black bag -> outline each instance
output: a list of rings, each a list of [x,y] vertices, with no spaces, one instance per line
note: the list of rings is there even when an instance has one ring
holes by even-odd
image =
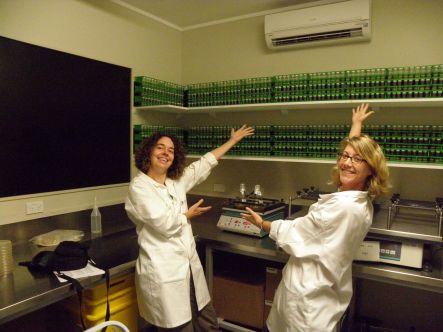
[[[32,271],[39,272],[68,271],[80,269],[85,267],[90,259],[88,253],[88,246],[82,243],[71,241],[63,241],[56,247],[54,251],[40,251],[31,261],[25,262],[20,262],[19,265],[26,266]],[[82,313],[82,297],[83,287],[79,281],[59,272],[58,277],[65,279],[72,283],[77,292],[79,299],[79,309],[81,322],[83,329],[86,329]],[[105,273],[107,293],[107,305],[105,319],[107,322],[110,318],[110,311],[108,294],[110,278],[108,269],[106,268]],[[102,332],[106,331],[106,326],[102,331]]]
[[[87,264],[89,259],[88,252],[88,246],[79,242],[69,241],[63,241],[56,247],[54,251],[42,251],[33,257],[32,261],[24,262],[20,262],[19,265],[26,266],[32,271],[50,272],[55,271],[69,271],[84,268]]]

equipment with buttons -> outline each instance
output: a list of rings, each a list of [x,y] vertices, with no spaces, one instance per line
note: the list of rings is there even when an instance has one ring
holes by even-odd
[[[274,199],[250,197],[246,198],[238,199],[232,199],[226,202],[222,209],[222,213],[217,224],[217,227],[223,230],[245,234],[259,237],[263,237],[268,234],[262,230],[241,217],[241,213],[248,213],[245,209],[246,207],[250,208],[261,216],[265,221],[271,221],[285,218],[285,206],[284,202]]]

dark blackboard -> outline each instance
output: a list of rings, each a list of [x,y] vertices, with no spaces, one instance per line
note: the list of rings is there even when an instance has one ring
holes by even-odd
[[[0,36],[0,197],[5,197],[115,184],[128,182],[130,178],[130,109],[131,69],[6,38]]]

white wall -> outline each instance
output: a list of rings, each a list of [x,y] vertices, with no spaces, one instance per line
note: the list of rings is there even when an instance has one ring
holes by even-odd
[[[182,57],[181,52],[182,33],[105,0],[0,0],[0,35],[10,38],[94,59],[132,68],[132,76],[145,75],[173,82],[181,82]],[[114,204],[123,202],[127,185],[94,189],[18,197],[4,198],[0,199],[0,224],[4,224],[56,214],[80,210],[92,207],[93,198],[96,194],[100,205]],[[44,213],[25,215],[25,202],[42,200],[45,208]],[[133,116],[133,121],[139,121],[136,112]],[[39,176],[32,173],[32,167],[28,176]]]
[[[441,34],[443,30],[443,21],[440,16],[443,11],[443,0],[372,0],[372,40],[369,42],[277,51],[267,49],[264,36],[264,17],[259,17],[187,31],[183,35],[183,82],[188,83],[204,82],[283,74],[367,68],[435,64],[441,63],[443,58],[443,46]]]
[[[205,82],[293,73],[299,73],[368,68],[422,65],[443,63],[443,44],[442,40],[443,22],[440,15],[443,11],[443,0],[372,0],[372,38],[370,42],[278,51],[272,51],[266,48],[264,36],[264,18],[258,17],[184,32],[183,49],[183,82],[188,83]],[[237,194],[239,182],[246,182],[250,189],[256,183],[263,184],[266,196],[278,198],[286,198],[297,190],[312,185],[319,187],[324,190],[333,189],[327,187],[330,165],[319,165],[290,163],[239,161],[226,160],[221,163],[209,178],[195,189],[194,193],[228,196]],[[350,109],[339,111],[308,111],[282,116],[279,112],[239,114],[219,115],[214,119],[206,115],[201,115],[187,120],[187,124],[196,123],[200,125],[214,123],[230,125],[251,124],[311,124],[320,123],[339,124],[350,122]],[[443,195],[443,171],[401,169],[391,169],[394,192],[400,192],[403,198],[430,200]],[[383,124],[391,123],[412,124],[443,124],[442,108],[414,109],[400,109],[381,109],[367,122]],[[226,193],[215,193],[212,186],[224,182],[226,189]]]

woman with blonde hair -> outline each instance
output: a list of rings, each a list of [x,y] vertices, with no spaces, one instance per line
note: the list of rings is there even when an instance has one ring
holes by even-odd
[[[340,145],[336,164],[333,169],[331,183],[336,185],[337,192],[321,195],[318,201],[311,206],[307,215],[293,220],[263,221],[259,215],[247,207],[248,214],[241,214],[244,218],[268,232],[277,245],[289,255],[289,259],[283,270],[282,280],[276,291],[272,308],[267,321],[267,328],[272,332],[316,331],[320,332],[333,331],[349,304],[352,296],[352,263],[354,254],[364,239],[371,225],[373,216],[372,199],[389,192],[389,173],[382,150],[378,144],[366,135],[360,135],[363,121],[374,112],[368,112],[368,104],[363,104],[353,110],[352,125],[349,137],[343,140]]]

